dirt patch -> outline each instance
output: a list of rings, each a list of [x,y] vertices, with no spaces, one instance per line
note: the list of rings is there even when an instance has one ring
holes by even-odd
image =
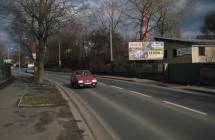
[[[64,129],[64,130],[60,132],[60,134],[57,139],[58,140],[71,140],[71,138],[74,139],[81,139],[83,136],[84,130],[77,129],[79,128],[75,126],[75,122],[71,120],[70,121],[61,123],[63,125]]]
[[[39,114],[40,119],[39,117],[38,121],[34,126],[34,128],[38,134],[39,133],[44,132],[46,130],[46,126],[50,124],[53,120],[53,118],[54,117],[50,116],[49,112],[43,112]]]
[[[80,121],[76,120],[75,120],[73,116],[69,110],[69,107],[67,106],[64,107],[62,107],[59,111],[58,116],[57,114],[59,125],[60,123],[63,128],[63,129],[60,133],[60,134],[57,139],[58,140],[71,140],[71,138],[76,139],[81,139],[84,133],[84,130],[80,130],[77,125]]]

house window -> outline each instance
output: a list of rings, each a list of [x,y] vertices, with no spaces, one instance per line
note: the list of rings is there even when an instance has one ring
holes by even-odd
[[[205,47],[199,47],[199,56],[205,56]]]
[[[177,57],[177,49],[173,49],[173,57]]]
[[[164,51],[164,58],[167,58],[168,56],[168,52],[166,48]]]

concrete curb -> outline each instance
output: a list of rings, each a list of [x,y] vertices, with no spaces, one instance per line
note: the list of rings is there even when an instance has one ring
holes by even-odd
[[[189,88],[177,88],[183,90],[196,92],[208,94],[213,95],[215,95],[215,91],[211,90],[213,91],[201,89]],[[145,83],[144,82],[141,82],[130,79],[126,79],[122,78],[118,77],[120,78],[115,77],[101,76],[97,75],[98,77],[103,78],[109,79],[120,80],[130,82],[143,83],[143,84]],[[164,88],[164,87],[169,89],[170,88],[172,87],[161,83],[160,85],[158,84],[153,85],[153,86],[160,87]],[[151,85],[152,84],[146,83],[145,84],[147,85]]]
[[[61,94],[66,101],[70,109],[70,111],[74,116],[75,120],[77,120],[77,124],[79,129],[84,130],[84,131],[83,135],[82,140],[96,140],[95,134],[93,132],[88,125],[88,124],[82,113],[80,108],[77,102],[77,101],[73,95],[72,97],[72,94],[67,92],[63,87],[64,86],[62,86],[56,82],[49,79],[47,80],[54,84]]]
[[[14,79],[15,81],[15,77],[11,76],[9,79],[5,80],[2,82],[0,82],[0,89],[2,89],[6,87],[8,85],[13,82]]]
[[[120,78],[113,77],[103,76],[95,75],[102,78],[112,79],[119,80],[121,80],[131,82],[136,82],[138,81],[128,79]]]
[[[206,90],[196,89],[186,88],[185,90],[197,92],[208,94],[213,95],[215,95],[215,91],[211,90],[213,91]]]

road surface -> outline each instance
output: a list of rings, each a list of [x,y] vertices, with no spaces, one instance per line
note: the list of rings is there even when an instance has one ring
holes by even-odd
[[[110,137],[106,139],[135,140],[215,140],[215,96],[200,94],[195,94],[174,90],[170,90],[163,88],[149,86],[142,84],[110,79],[98,78],[99,83],[96,88],[92,88],[74,89],[70,87],[69,82],[70,76],[58,73],[48,72],[45,76],[58,82],[64,86],[71,94],[75,94],[83,100],[93,113],[102,123],[103,128],[106,129]]]

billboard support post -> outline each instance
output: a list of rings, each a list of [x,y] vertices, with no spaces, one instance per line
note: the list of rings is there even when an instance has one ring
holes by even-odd
[[[149,19],[149,15],[148,11],[146,11],[143,13],[144,21],[144,30],[143,28],[144,32],[144,36],[143,34],[144,38],[144,42],[147,42],[148,40],[148,31]]]

